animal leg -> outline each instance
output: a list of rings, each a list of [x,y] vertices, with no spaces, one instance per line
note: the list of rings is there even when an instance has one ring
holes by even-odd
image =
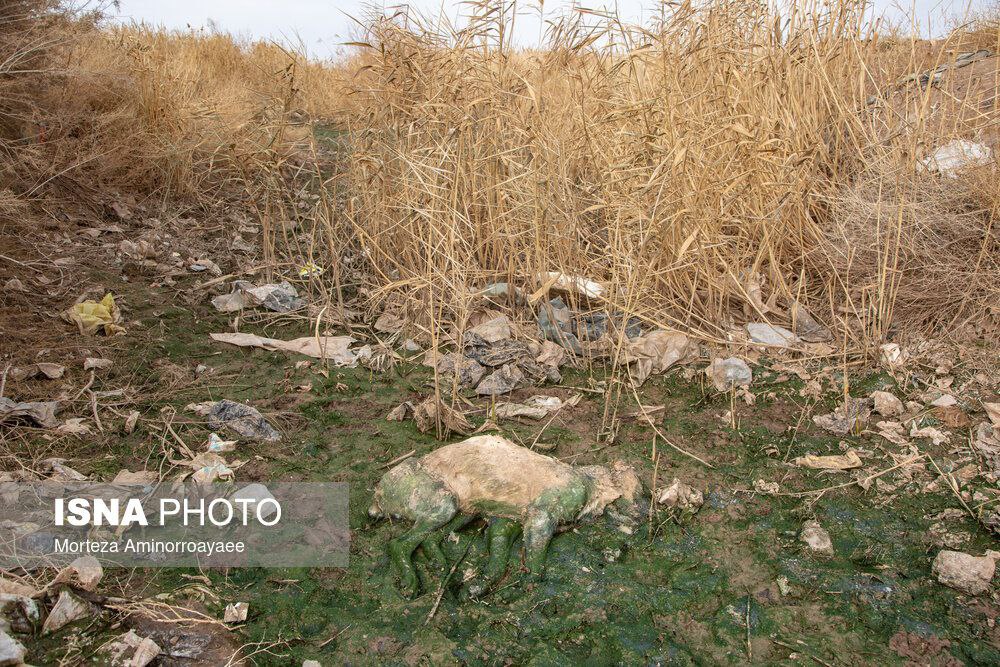
[[[424,512],[416,520],[412,528],[401,536],[389,542],[388,548],[391,561],[399,575],[404,594],[411,598],[416,594],[419,588],[418,578],[411,559],[414,551],[421,543],[437,530],[449,522],[456,514],[457,508],[453,498],[445,496],[440,503],[434,506],[424,508]]]
[[[525,560],[529,573],[529,579],[537,580],[541,578],[544,565],[547,548],[556,528],[556,521],[549,512],[535,508],[529,511],[524,524],[524,540],[526,556]]]
[[[490,521],[487,536],[489,547],[489,559],[480,577],[475,581],[470,583],[463,592],[463,597],[479,597],[490,589],[501,578],[507,567],[511,549],[514,541],[521,532],[521,527],[515,521],[505,518],[497,518]]]
[[[453,517],[449,522],[439,529],[435,531],[429,536],[421,542],[421,548],[428,557],[434,564],[437,569],[443,573],[448,571],[448,563],[446,557],[441,547],[441,540],[447,538],[447,536],[465,526],[475,518],[474,516],[460,513]]]

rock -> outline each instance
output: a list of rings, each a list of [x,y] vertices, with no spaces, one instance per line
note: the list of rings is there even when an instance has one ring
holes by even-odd
[[[259,411],[252,407],[229,400],[223,399],[214,404],[208,415],[210,429],[218,431],[227,428],[247,439],[271,442],[278,442],[281,438],[280,433],[270,425]]]
[[[902,401],[890,392],[882,391],[873,391],[870,396],[874,403],[874,410],[879,414],[885,417],[894,417],[902,415],[904,411],[904,407]]]
[[[59,572],[52,583],[66,583],[81,589],[93,592],[103,577],[103,570],[98,560],[93,556],[88,555],[77,558]]]
[[[711,378],[715,388],[719,391],[726,391],[739,386],[749,386],[752,381],[752,371],[745,361],[737,357],[732,357],[725,359],[715,358],[706,370],[706,374]]]
[[[314,660],[304,660],[301,667],[322,667],[321,662]]]
[[[141,637],[131,629],[117,639],[101,648],[100,652],[109,654],[112,665],[120,665],[124,667],[147,667],[161,652],[161,648],[151,639]]]
[[[84,362],[84,370],[102,370],[110,368],[113,364],[113,360],[102,358],[86,358]]]
[[[809,548],[809,550],[815,554],[825,556],[833,556],[834,552],[832,542],[828,532],[816,521],[812,520],[804,523],[803,528],[799,536],[799,540]]]
[[[751,339],[756,343],[772,347],[791,347],[802,342],[798,336],[789,330],[779,326],[763,323],[749,323],[745,326]]]
[[[932,565],[932,572],[940,583],[947,586],[971,595],[978,595],[988,589],[995,572],[995,559],[989,554],[981,557],[977,557],[961,552],[946,550],[941,550],[935,558]]]
[[[704,503],[704,494],[699,490],[692,487],[676,478],[674,478],[671,484],[662,490],[657,499],[657,503],[673,508],[697,511]]]
[[[0,667],[14,666],[22,664],[26,655],[26,651],[25,647],[12,637],[5,632],[0,631]]]
[[[247,615],[248,615],[249,605],[247,602],[240,602],[227,605],[224,611],[224,623],[240,623],[246,621]]]
[[[40,609],[38,603],[29,596],[21,594],[0,593],[0,630],[22,633],[33,633],[40,618]]]
[[[62,590],[55,605],[44,622],[42,629],[43,634],[52,633],[73,622],[89,615],[91,610],[88,604],[68,591]]]
[[[507,364],[492,373],[480,382],[476,388],[476,394],[484,396],[495,396],[509,393],[521,386],[525,383],[526,379],[524,373],[516,366],[512,364]]]
[[[41,362],[21,368],[11,368],[9,376],[12,380],[19,381],[41,375],[48,379],[57,379],[62,378],[65,372],[65,367],[61,365],[53,363]]]
[[[494,343],[511,338],[511,328],[509,319],[504,314],[482,323],[470,329],[467,333],[471,333],[478,336],[487,343]]]

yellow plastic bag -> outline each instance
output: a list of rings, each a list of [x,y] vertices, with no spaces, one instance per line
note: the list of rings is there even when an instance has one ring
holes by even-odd
[[[68,309],[63,315],[65,320],[77,324],[81,334],[94,334],[103,328],[105,335],[112,335],[125,332],[124,328],[118,324],[121,320],[121,314],[115,302],[112,294],[108,292],[100,302],[89,300],[77,304]]]

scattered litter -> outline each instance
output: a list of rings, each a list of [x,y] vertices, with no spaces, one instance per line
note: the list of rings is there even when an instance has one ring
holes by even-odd
[[[285,351],[322,359],[329,359],[339,366],[354,366],[357,361],[357,355],[347,348],[356,341],[352,336],[338,336],[304,337],[286,341],[244,333],[213,333],[209,336],[214,340],[221,342],[244,347],[256,347],[273,351]]]
[[[452,432],[462,435],[466,435],[472,431],[472,426],[462,413],[444,404],[433,396],[414,408],[414,417],[418,430],[423,433],[436,432],[440,421],[444,438]]]
[[[90,615],[90,609],[89,604],[66,590],[62,590],[55,605],[48,615],[42,627],[42,634],[48,634],[56,631],[67,625]]]
[[[785,328],[775,325],[764,323],[747,323],[746,329],[752,341],[756,343],[771,347],[792,347],[802,342],[800,338],[794,333]]]
[[[693,361],[698,356],[698,345],[682,333],[664,330],[657,330],[644,335],[629,343],[625,352],[624,359],[629,365],[629,375],[637,385],[641,385],[651,374],[664,373],[675,364]]]
[[[704,503],[704,495],[702,491],[680,481],[678,478],[674,478],[669,486],[661,490],[657,498],[657,502],[668,507],[696,512]]]
[[[132,630],[130,630],[105,646],[100,650],[110,655],[112,665],[124,667],[147,667],[154,659],[160,655],[162,648],[151,639],[141,637]]]
[[[849,449],[844,455],[835,455],[821,456],[810,454],[796,458],[793,462],[798,466],[815,469],[834,470],[844,470],[861,467],[863,464],[860,458],[854,449]]]
[[[87,300],[72,306],[62,314],[66,321],[77,324],[80,334],[94,334],[101,329],[108,336],[126,332],[119,324],[123,319],[111,293],[107,293],[101,301]]]
[[[778,493],[780,489],[778,482],[771,482],[761,479],[756,479],[753,485],[755,491],[771,495]]]
[[[12,368],[9,373],[9,377],[15,381],[19,381],[41,375],[49,379],[58,379],[64,376],[65,371],[65,367],[59,364],[42,362],[23,367]]]
[[[211,452],[203,452],[189,460],[171,460],[172,463],[183,465],[192,469],[191,478],[201,486],[206,486],[220,479],[232,479],[234,475],[234,468],[241,466],[241,462],[229,463],[218,454]]]
[[[880,346],[880,354],[882,362],[891,368],[895,368],[901,364],[905,357],[902,350],[898,344],[892,343],[887,343]]]
[[[247,505],[253,504],[255,509],[256,515],[266,521],[278,512],[277,502],[274,496],[264,484],[258,483],[251,483],[234,492],[231,497],[236,501],[241,501]],[[274,501],[273,503],[268,503],[262,507],[258,508],[256,507],[267,500]]]
[[[550,289],[575,293],[585,297],[594,299],[602,297],[606,291],[603,285],[585,277],[569,275],[557,272],[547,272],[538,275],[539,280],[543,285],[543,290]]]
[[[246,308],[260,306],[275,312],[289,312],[305,307],[305,302],[299,298],[296,289],[286,281],[279,284],[272,283],[256,286],[247,281],[238,280],[233,283],[231,293],[214,297],[211,302],[218,312],[233,312]]]
[[[113,364],[113,360],[102,358],[91,358],[87,357],[84,362],[84,370],[104,370],[110,368]]]
[[[904,427],[899,421],[879,421],[876,425],[879,435],[894,444],[905,447],[910,444]]]
[[[84,418],[70,418],[56,428],[56,432],[61,435],[82,436],[90,433],[91,429]]]
[[[982,403],[983,406],[991,423],[994,428],[1000,428],[1000,403]]]
[[[457,376],[458,388],[473,388],[477,386],[487,371],[480,363],[456,352],[445,355],[441,355],[430,349],[425,356],[424,364],[436,369],[439,374],[447,376]]]
[[[569,404],[576,404],[572,398],[564,404],[560,398],[552,396],[535,395],[520,403],[499,403],[496,407],[496,417],[503,418],[525,417],[533,419],[541,419]],[[574,399],[578,402],[580,395],[576,395]]]
[[[929,438],[935,446],[948,443],[950,442],[950,436],[936,428],[928,426],[919,429],[915,423],[911,425],[909,436],[914,437]]]
[[[325,269],[322,267],[312,262],[308,262],[298,269],[298,274],[299,278],[316,277],[323,275]]]
[[[778,587],[780,593],[783,597],[787,596],[791,593],[792,589],[789,582],[788,578],[784,575],[779,575],[775,580]]]
[[[29,402],[23,403],[15,402],[5,397],[0,397],[0,423],[25,418],[44,428],[55,428],[60,424],[55,415],[61,406],[58,401]]]
[[[706,373],[711,379],[716,389],[721,392],[727,391],[740,386],[749,386],[752,381],[752,371],[745,361],[737,357],[732,357],[724,359],[715,358],[706,369]]]
[[[207,444],[207,451],[214,452],[229,452],[234,450],[238,441],[228,441],[224,440],[217,434],[213,432],[209,436]]]
[[[935,558],[932,565],[932,571],[939,583],[971,595],[977,595],[986,591],[989,587],[995,571],[996,556],[1000,556],[997,552],[987,551],[987,555],[976,557],[962,552],[947,550],[941,550]]]
[[[828,532],[815,520],[811,520],[805,522],[799,536],[799,540],[809,548],[809,550],[818,555],[827,556],[833,556],[834,552],[833,545]]]
[[[210,259],[204,258],[203,259],[191,260],[188,265],[188,269],[193,272],[204,272],[206,271],[215,276],[222,276],[222,269]]]
[[[154,259],[157,254],[155,247],[148,241],[144,239],[133,241],[126,239],[117,244],[117,249],[120,254],[135,260]]]
[[[969,167],[980,166],[988,164],[993,160],[992,150],[986,145],[961,139],[955,139],[937,149],[927,157],[920,161],[926,171],[939,173],[950,178],[957,178],[960,171]]]
[[[405,325],[405,320],[397,314],[387,309],[379,317],[373,324],[373,328],[380,333],[393,334],[399,332]]]
[[[216,431],[227,428],[247,439],[274,442],[281,440],[281,435],[263,416],[260,412],[251,406],[224,399],[214,404],[208,414],[209,425],[211,429]]]
[[[206,401],[198,403],[190,403],[185,406],[185,410],[196,414],[206,418],[216,404],[216,401]]]
[[[874,391],[868,397],[872,399],[875,412],[885,417],[893,418],[902,415],[904,411],[904,407],[902,401],[893,394],[885,391]]]
[[[412,339],[408,338],[402,343],[401,348],[406,352],[410,353],[414,353],[422,351],[422,347],[416,342]]]
[[[48,475],[50,480],[59,481],[83,481],[88,480],[86,476],[65,464],[66,459],[62,458],[48,458],[39,462],[39,470],[43,473]]]
[[[249,605],[247,602],[240,602],[227,605],[224,612],[224,623],[240,623],[246,621],[248,613]]]
[[[806,342],[813,343],[825,342],[831,340],[833,336],[829,329],[821,324],[800,304],[797,301],[792,304],[791,313],[794,333],[802,340]]]
[[[65,584],[90,592],[95,591],[103,576],[103,570],[97,559],[93,556],[88,555],[77,558],[60,571],[50,585]]]
[[[400,422],[413,418],[414,408],[412,402],[407,401],[390,410],[385,420]]]
[[[941,396],[931,401],[930,405],[943,408],[957,405],[958,401],[952,394],[942,394]]]
[[[26,649],[22,644],[2,630],[0,630],[0,665],[8,665],[13,666],[22,665],[26,656]]]
[[[506,364],[489,375],[476,385],[476,394],[483,396],[495,396],[509,393],[522,386],[527,382],[524,374],[515,364]]]
[[[859,435],[864,429],[870,416],[874,403],[872,398],[849,398],[832,413],[825,415],[817,415],[813,417],[814,423],[824,429],[838,435]]]

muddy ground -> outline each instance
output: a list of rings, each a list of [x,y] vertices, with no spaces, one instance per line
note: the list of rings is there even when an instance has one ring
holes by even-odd
[[[659,444],[658,487],[678,477],[706,491],[706,505],[693,517],[659,512],[629,536],[602,520],[559,535],[551,543],[546,580],[529,588],[514,566],[485,600],[459,603],[451,584],[432,617],[439,584],[423,563],[424,594],[412,600],[400,596],[388,566],[386,543],[406,526],[372,522],[366,514],[374,485],[390,461],[411,450],[425,454],[439,444],[409,422],[386,422],[388,410],[405,400],[420,400],[431,391],[429,371],[415,357],[382,374],[363,368],[325,370],[320,362],[296,369],[296,355],[231,347],[210,341],[208,332],[231,330],[231,316],[215,313],[193,275],[177,277],[174,286],[150,288],[151,277],[135,272],[127,283],[112,271],[89,280],[115,292],[126,314],[128,334],[111,338],[81,337],[68,324],[51,320],[58,336],[39,356],[68,366],[64,379],[8,382],[5,394],[25,400],[84,385],[83,357],[101,353],[115,360],[113,368],[95,378],[95,390],[126,389],[100,406],[105,432],[75,437],[22,427],[5,430],[5,467],[57,455],[91,478],[110,479],[120,469],[140,470],[160,465],[166,419],[189,444],[203,443],[209,432],[202,419],[184,410],[188,403],[225,398],[247,401],[265,413],[285,436],[279,445],[240,443],[238,480],[341,481],[350,483],[351,564],[347,569],[109,570],[100,592],[132,599],[153,598],[203,610],[219,619],[227,602],[249,601],[249,619],[226,633],[215,627],[189,630],[222,635],[201,658],[164,658],[161,664],[211,664],[236,645],[255,664],[293,665],[312,658],[324,664],[480,665],[675,664],[1000,664],[1000,630],[994,624],[999,609],[990,595],[967,597],[932,580],[929,564],[944,540],[977,555],[997,543],[969,517],[931,468],[895,470],[864,491],[856,485],[801,497],[754,492],[755,480],[776,482],[784,495],[841,484],[850,477],[799,468],[789,462],[803,453],[840,453],[842,440],[864,452],[865,470],[874,474],[894,464],[888,453],[900,449],[872,434],[839,438],[819,431],[808,416],[833,409],[843,385],[834,375],[818,402],[801,396],[802,380],[755,367],[755,406],[713,390],[698,373],[686,380],[681,369],[649,380],[640,391],[644,404],[666,404],[656,423],[665,436],[713,465],[710,469]],[[584,394],[580,404],[558,414],[539,439],[556,456],[580,465],[627,459],[651,482],[653,429],[624,415],[613,444],[598,440],[604,407],[599,370],[565,370],[562,385],[519,390],[514,396]],[[122,614],[105,613],[29,643],[32,664],[99,663],[96,647],[122,631]],[[466,554],[461,573],[483,563],[483,526],[473,524],[445,546],[451,560]],[[241,330],[289,338],[309,332],[307,320],[256,316],[242,320]],[[830,559],[811,554],[796,537],[807,519],[817,519],[831,534],[836,554]],[[854,396],[894,385],[889,375],[859,369],[850,386]],[[546,422],[512,421],[500,425],[508,437],[530,444]],[[961,464],[962,449],[920,444],[946,472]],[[123,434],[124,415],[133,408],[142,414],[137,430]],[[478,426],[486,418],[487,403],[479,399],[469,419]],[[62,416],[88,416],[90,406],[80,400]],[[4,305],[31,308],[28,296],[16,295]],[[973,479],[966,490],[988,486]],[[28,361],[25,346],[14,362]],[[623,401],[621,415],[636,407]]]

